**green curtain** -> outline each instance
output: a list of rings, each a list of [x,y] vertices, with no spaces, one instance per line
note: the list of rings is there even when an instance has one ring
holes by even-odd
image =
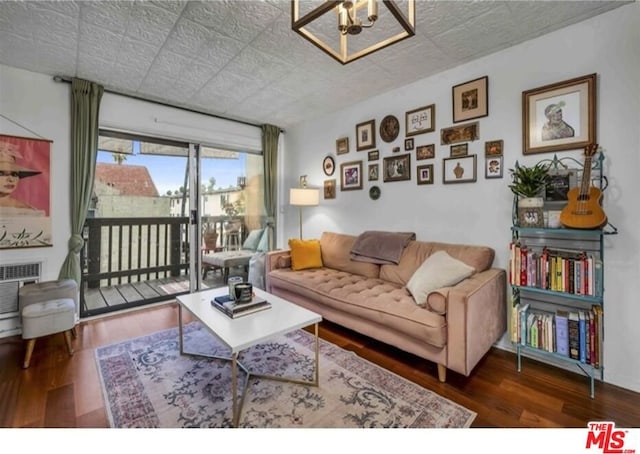
[[[98,120],[100,103],[104,90],[102,86],[88,81],[73,78],[71,85],[71,174],[70,191],[71,213],[71,236],[68,243],[68,253],[59,273],[59,279],[68,278],[73,279],[79,284],[81,277],[80,253],[84,244],[82,233],[91,198],[94,178],[98,144]]]
[[[277,164],[278,144],[280,132],[280,128],[273,125],[266,124],[262,126],[263,171],[264,179],[264,193],[265,209],[267,218],[266,225],[269,237],[269,250],[273,250],[275,246],[276,220],[277,200]]]

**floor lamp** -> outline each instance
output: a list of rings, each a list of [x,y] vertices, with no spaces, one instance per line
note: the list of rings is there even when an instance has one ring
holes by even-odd
[[[290,205],[299,207],[299,225],[300,239],[302,239],[302,207],[307,206],[315,206],[319,205],[319,190],[314,188],[308,188],[305,187],[301,188],[290,188]]]

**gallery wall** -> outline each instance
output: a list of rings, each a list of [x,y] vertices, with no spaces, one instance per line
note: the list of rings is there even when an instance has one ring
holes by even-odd
[[[285,248],[288,237],[298,237],[297,208],[288,206],[286,189],[297,185],[299,176],[306,173],[310,185],[321,188],[325,179],[336,179],[338,189],[334,200],[321,200],[319,207],[306,207],[303,212],[305,238],[318,238],[324,230],[355,234],[365,230],[415,231],[418,239],[488,245],[496,250],[495,267],[507,268],[513,198],[508,186],[510,179],[508,170],[517,163],[528,164],[553,157],[553,153],[522,155],[522,91],[597,72],[597,138],[606,156],[604,167],[610,183],[605,193],[605,212],[620,233],[605,240],[605,381],[640,392],[640,331],[636,326],[640,313],[637,297],[640,293],[639,232],[640,210],[636,197],[639,192],[640,100],[640,4],[636,2],[597,17],[370,99],[343,110],[296,126],[287,131],[285,142],[283,196],[281,200],[280,246]],[[390,182],[364,180],[362,190],[340,191],[340,165],[359,160],[367,169],[367,151],[355,151],[355,125],[376,119],[376,143],[380,158],[377,162],[382,166],[383,158],[404,153],[405,112],[431,104],[436,106],[436,132],[413,136],[415,145],[435,144],[436,158],[415,162],[415,150],[411,151],[411,180]],[[480,119],[480,139],[469,143],[468,153],[477,155],[477,177],[474,183],[442,184],[443,158],[449,156],[449,146],[440,145],[440,129],[452,126],[452,86],[488,75],[489,87],[489,116]],[[504,140],[504,178],[484,179],[484,143],[492,140]],[[384,143],[379,136],[379,122],[389,114],[400,119],[400,135],[393,143]],[[434,163],[435,181],[433,185],[417,185],[416,164]],[[336,163],[336,171],[330,178],[323,173],[322,160],[332,154]],[[336,138],[349,137],[349,153],[337,155]],[[557,152],[558,157],[573,157],[582,163],[582,149]],[[375,201],[369,198],[369,190],[375,183],[381,190],[381,197]],[[505,336],[498,345],[503,348],[512,349]],[[391,150],[400,147],[398,154]]]

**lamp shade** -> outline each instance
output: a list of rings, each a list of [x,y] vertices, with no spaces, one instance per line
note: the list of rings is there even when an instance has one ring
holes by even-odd
[[[290,204],[294,206],[314,206],[319,205],[319,190],[312,188],[290,188]]]

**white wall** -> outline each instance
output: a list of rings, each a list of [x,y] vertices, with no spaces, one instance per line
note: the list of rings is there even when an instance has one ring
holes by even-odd
[[[550,153],[522,156],[521,93],[526,90],[595,72],[598,76],[598,140],[606,154],[605,168],[610,185],[605,194],[605,210],[610,220],[619,230],[619,235],[607,237],[605,255],[606,282],[605,305],[605,381],[640,392],[640,303],[639,229],[640,211],[637,196],[640,191],[640,26],[640,3],[636,2],[589,20],[373,98],[347,109],[290,128],[285,135],[284,189],[297,185],[299,175],[307,173],[310,185],[321,187],[325,176],[322,170],[322,160],[328,154],[336,156],[336,178],[339,186],[341,163],[362,159],[364,170],[367,165],[367,152],[355,152],[355,124],[375,118],[377,127],[384,116],[393,113],[400,121],[403,132],[405,111],[436,103],[436,132],[414,136],[416,145],[436,143],[436,159],[419,162],[435,164],[435,184],[417,186],[415,174],[415,151],[412,151],[412,180],[400,182],[364,182],[363,190],[338,192],[335,200],[322,200],[319,207],[306,208],[304,212],[304,237],[313,239],[326,230],[355,234],[367,229],[416,231],[418,239],[489,245],[496,250],[495,267],[507,268],[510,236],[512,196],[507,186],[510,181],[508,170],[518,161],[527,164],[554,156]],[[449,156],[449,146],[440,146],[439,129],[452,125],[451,86],[485,75],[489,75],[489,116],[480,120],[480,140],[470,143],[469,153],[478,155],[477,182],[442,185],[442,158]],[[484,141],[504,139],[504,179],[484,179]],[[286,239],[298,236],[297,210],[287,205],[286,192],[282,191],[280,204],[283,221],[279,244],[286,245]],[[403,134],[393,143],[388,144],[376,137],[381,159],[392,154],[393,146],[403,147]],[[335,155],[335,139],[349,136],[350,151],[347,155]],[[376,202],[368,198],[368,190],[374,183],[382,189],[382,195]],[[558,157],[572,156],[581,161],[582,150],[558,153]],[[499,345],[511,350],[505,336]]]

